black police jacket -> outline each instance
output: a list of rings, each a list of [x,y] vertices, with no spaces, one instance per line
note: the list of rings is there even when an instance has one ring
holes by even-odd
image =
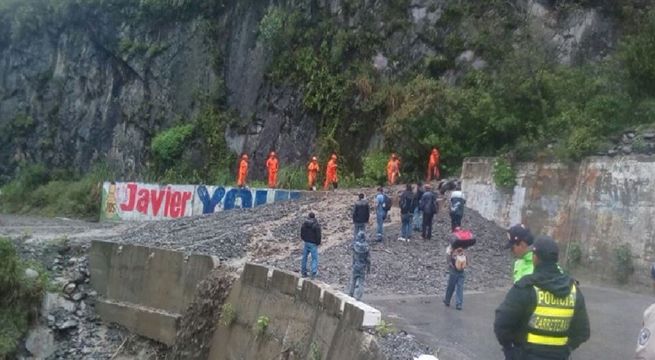
[[[521,355],[516,359],[568,359],[570,352],[589,339],[590,333],[589,320],[583,295],[578,286],[574,314],[568,332],[568,344],[564,346],[551,346],[530,344],[526,343],[528,328],[528,322],[535,309],[537,302],[534,286],[552,293],[558,297],[564,297],[570,293],[574,280],[567,275],[562,273],[556,264],[542,264],[535,266],[534,274],[525,276],[512,287],[506,296],[502,304],[496,309],[494,325],[494,331],[498,341],[504,349],[514,348],[519,349]]]

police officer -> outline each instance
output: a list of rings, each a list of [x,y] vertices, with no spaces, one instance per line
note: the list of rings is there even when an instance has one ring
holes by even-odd
[[[533,236],[529,228],[526,227],[522,224],[518,224],[509,228],[507,232],[508,238],[508,242],[504,248],[511,249],[512,256],[516,259],[513,266],[513,282],[515,283],[519,281],[522,277],[533,273],[532,251],[531,247],[533,243]]]
[[[574,280],[559,270],[557,264],[559,251],[556,243],[551,237],[541,236],[535,241],[533,247],[534,274],[523,276],[510,290],[501,305],[496,309],[494,329],[497,339],[503,348],[506,359],[517,360],[567,360],[572,352],[590,337],[589,322],[583,295]]]

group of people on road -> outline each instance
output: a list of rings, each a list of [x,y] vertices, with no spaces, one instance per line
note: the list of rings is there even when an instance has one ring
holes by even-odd
[[[559,268],[559,247],[551,237],[539,236],[535,240],[530,230],[525,225],[514,225],[507,230],[508,239],[505,248],[509,249],[515,258],[512,275],[513,286],[495,312],[494,332],[507,360],[569,359],[570,353],[590,338],[589,320],[584,297],[577,282]],[[448,280],[443,304],[450,307],[453,295],[456,309],[462,310],[465,269],[470,265],[466,248],[458,245],[456,234],[466,231],[461,228],[466,201],[460,185],[456,184],[450,193],[449,204],[453,239],[448,239],[449,246],[447,250]],[[399,241],[410,241],[413,230],[417,229],[415,220],[417,215],[422,218],[420,231],[423,239],[430,240],[432,221],[439,208],[437,197],[430,184],[418,183],[415,189],[407,184],[397,200],[401,215],[401,231]],[[371,270],[370,248],[366,236],[366,227],[370,219],[371,208],[364,194],[359,194],[353,208],[352,273],[348,294],[359,301],[363,296],[366,276]],[[311,212],[301,228],[301,238],[305,243],[302,257],[301,272],[303,276],[316,277],[318,270],[318,254],[317,247],[320,243],[320,226]],[[373,201],[376,217],[375,241],[383,241],[384,222],[391,206],[391,197],[380,187]],[[308,256],[313,257],[309,274],[306,265]],[[651,310],[649,315],[655,319],[655,310]]]
[[[334,152],[330,157],[326,165],[325,172],[325,177],[323,185],[323,190],[334,189],[338,188],[338,157]],[[270,188],[276,188],[278,184],[279,159],[275,151],[271,151],[265,163],[268,180],[267,185]],[[401,165],[399,155],[392,153],[386,167],[387,181],[388,185],[396,185],[401,175],[400,169]],[[312,156],[306,167],[307,173],[307,188],[311,191],[317,191],[318,176],[320,171],[320,165],[316,156]],[[438,180],[440,176],[439,168],[440,154],[436,147],[431,150],[428,162],[427,181]],[[238,187],[245,187],[247,184],[249,169],[249,154],[243,153],[239,159],[237,171],[237,180],[236,182]]]

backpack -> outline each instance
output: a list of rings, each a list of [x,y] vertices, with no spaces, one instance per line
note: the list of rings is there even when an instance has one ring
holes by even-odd
[[[467,266],[467,259],[465,254],[463,253],[459,255],[456,255],[455,258],[455,266],[456,270],[461,271],[463,271]]]
[[[392,205],[392,201],[390,197],[388,195],[384,194],[384,199],[383,208],[385,212],[387,212],[391,209]]]
[[[457,247],[466,248],[472,246],[476,243],[476,239],[473,233],[469,230],[459,228],[452,233],[452,239],[451,244],[453,248],[459,248]]]

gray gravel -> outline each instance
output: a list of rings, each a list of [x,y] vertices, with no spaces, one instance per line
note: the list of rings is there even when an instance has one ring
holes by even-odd
[[[433,239],[428,241],[421,239],[419,233],[414,233],[414,240],[407,242],[396,241],[400,231],[399,224],[385,224],[385,239],[383,243],[371,242],[371,253],[372,269],[366,280],[366,294],[386,295],[391,294],[433,294],[445,291],[448,268],[445,255],[447,244],[446,238],[450,231],[450,219],[447,213],[442,211],[436,217],[433,229]],[[478,242],[468,250],[470,265],[466,272],[465,290],[482,290],[506,286],[510,280],[510,267],[511,257],[508,250],[502,248],[506,237],[505,230],[483,218],[475,211],[467,209],[462,226],[473,231]],[[319,254],[319,279],[345,290],[350,282],[352,258],[349,240]],[[300,250],[287,258],[269,262],[274,266],[297,272],[300,265]],[[344,240],[352,238],[352,233],[345,233]],[[369,239],[374,226],[368,226]]]
[[[421,343],[413,336],[401,330],[395,333],[377,337],[377,342],[383,352],[387,355],[389,360],[412,360],[423,354],[428,355],[434,355],[434,349]]]

